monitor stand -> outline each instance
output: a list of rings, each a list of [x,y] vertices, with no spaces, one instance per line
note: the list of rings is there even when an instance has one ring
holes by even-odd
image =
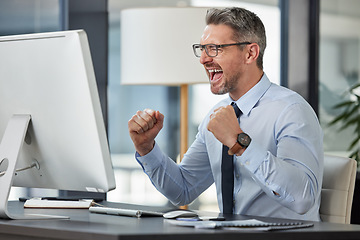
[[[16,214],[8,212],[8,200],[11,188],[13,182],[13,178],[16,172],[16,166],[22,145],[23,145],[31,117],[32,116],[26,114],[22,115],[18,114],[19,115],[13,115],[8,124],[3,136],[2,140],[0,144],[0,165],[4,164],[7,168],[2,176],[0,174],[0,218],[7,219],[66,219],[70,217],[64,216],[47,215],[37,214]]]

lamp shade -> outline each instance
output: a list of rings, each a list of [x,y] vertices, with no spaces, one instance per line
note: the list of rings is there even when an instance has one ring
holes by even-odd
[[[186,8],[150,8],[126,9],[121,12],[121,80],[122,84],[137,84],[146,85],[150,84],[159,85],[176,85],[200,83],[209,82],[203,67],[199,62],[199,59],[194,56],[192,46],[195,43],[199,43],[201,36],[206,25],[205,22],[206,8],[196,8],[188,7]]]

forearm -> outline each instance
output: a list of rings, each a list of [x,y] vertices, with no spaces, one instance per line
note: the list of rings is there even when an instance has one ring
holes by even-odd
[[[203,184],[204,178],[196,174],[190,174],[191,171],[184,169],[183,165],[178,165],[172,160],[162,152],[157,144],[155,144],[154,149],[150,153],[143,157],[137,156],[137,160],[140,164],[156,188],[160,192],[170,200],[174,204],[179,206],[189,204],[199,195],[202,190],[198,187]]]

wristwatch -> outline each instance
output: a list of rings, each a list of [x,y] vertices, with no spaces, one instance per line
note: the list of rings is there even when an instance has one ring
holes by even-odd
[[[237,142],[228,150],[228,154],[231,155],[233,155],[237,153],[240,149],[247,148],[249,145],[251,141],[251,139],[249,135],[243,132],[239,134],[238,134],[237,138]]]

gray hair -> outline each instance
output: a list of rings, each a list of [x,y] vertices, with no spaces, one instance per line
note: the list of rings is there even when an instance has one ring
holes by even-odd
[[[213,24],[215,25],[222,24],[226,25],[230,27],[234,30],[234,41],[238,41],[240,42],[245,41],[258,44],[260,48],[260,52],[257,61],[257,66],[261,69],[263,69],[263,57],[266,46],[266,38],[265,29],[263,24],[259,17],[254,13],[243,8],[233,7],[234,8],[215,9],[215,8],[207,10],[206,19],[206,25]]]

